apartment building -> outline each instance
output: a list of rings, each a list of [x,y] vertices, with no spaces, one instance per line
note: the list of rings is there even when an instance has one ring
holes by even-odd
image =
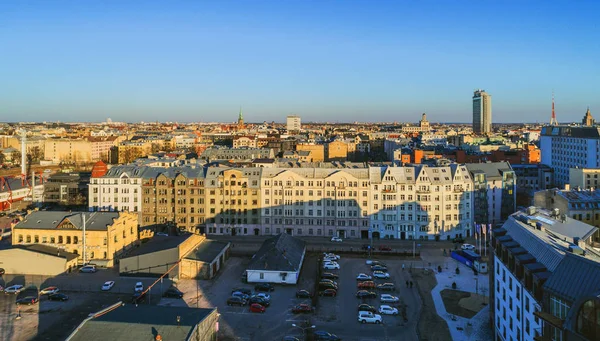
[[[600,306],[598,286],[600,282],[600,259],[598,252],[590,247],[591,237],[598,229],[558,213],[538,208],[533,206],[512,214],[502,226],[492,231],[492,277],[490,283],[490,303],[491,319],[494,326],[494,341],[515,340],[524,341],[553,340],[570,341],[597,340],[600,336],[600,317],[597,313]]]
[[[296,151],[300,152],[301,151],[307,151],[311,152],[313,162],[321,162],[325,161],[325,145],[321,144],[309,144],[304,143],[300,144],[296,144]]]
[[[591,126],[547,126],[542,128],[540,140],[541,158],[541,163],[545,164],[555,169],[555,179],[556,185],[562,188],[569,183],[570,168],[600,168],[600,128]]]
[[[64,205],[72,205],[74,206],[85,205],[88,197],[88,186],[90,178],[90,173],[56,173],[48,177],[44,185],[43,201],[46,203],[58,203]]]
[[[61,139],[49,139],[45,141],[44,156],[45,159],[57,164],[61,162],[74,163],[88,163],[94,161],[92,158],[92,144],[87,139],[81,138],[76,138],[72,139],[68,138],[63,138]]]
[[[274,235],[284,232],[292,235],[307,236],[338,236],[342,238],[352,238],[367,237],[363,232],[367,232],[369,225],[369,172],[368,168],[360,169],[308,168],[262,168],[261,183],[261,234]]]
[[[517,206],[529,206],[533,204],[533,197],[535,192],[542,190],[550,189],[554,187],[554,170],[549,166],[541,164],[511,164],[512,169],[514,170],[517,181]]]
[[[89,198],[88,205],[90,211],[119,211],[140,212],[142,199],[141,193],[142,173],[149,168],[134,165],[127,165],[110,168],[102,177],[91,177],[89,187]]]
[[[584,189],[598,188],[600,185],[600,168],[569,168],[569,186],[571,189],[575,189],[579,188]]]
[[[506,162],[498,162],[496,163],[478,163],[466,164],[466,167],[470,173],[474,184],[474,222],[478,224],[497,224],[506,220],[516,209],[516,185],[517,183],[515,173],[512,169],[510,164]]]
[[[473,218],[473,183],[466,167],[454,164],[448,167],[370,167],[371,217],[371,232],[374,238],[419,239],[448,239],[460,236],[470,236]]]
[[[107,162],[109,161],[110,157],[110,152],[111,148],[124,140],[126,136],[107,136],[105,137],[88,137],[87,139],[91,145],[91,157],[92,161],[97,161],[101,160]]]

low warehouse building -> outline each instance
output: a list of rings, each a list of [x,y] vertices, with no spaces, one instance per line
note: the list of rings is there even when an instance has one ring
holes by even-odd
[[[56,276],[68,272],[76,268],[78,255],[57,248],[44,245],[35,245],[30,245],[16,246],[12,248],[0,250],[0,268],[4,268],[6,274]]]
[[[199,278],[208,279],[213,277],[225,262],[229,255],[229,243],[207,240],[205,236],[187,233],[179,236],[166,236],[156,235],[131,252],[129,256],[121,259],[119,266],[121,275],[128,276],[160,276],[172,269],[169,273],[170,278]]]
[[[286,233],[283,233],[266,240],[250,262],[246,271],[247,277],[249,283],[263,282],[274,283],[297,284],[298,279],[303,262],[306,250],[305,242]]]
[[[217,337],[219,315],[216,308],[197,308],[149,305],[124,305],[120,302],[102,311],[97,313],[84,321],[66,340],[71,341],[119,341],[142,340],[189,341],[215,341]]]

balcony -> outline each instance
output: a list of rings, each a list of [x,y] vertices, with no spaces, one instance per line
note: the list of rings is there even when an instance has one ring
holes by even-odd
[[[391,189],[383,189],[382,192],[385,193],[391,193],[396,191],[392,189]]]
[[[561,319],[549,313],[542,311],[536,311],[533,315],[541,319],[555,327],[559,329],[563,329],[564,320]]]

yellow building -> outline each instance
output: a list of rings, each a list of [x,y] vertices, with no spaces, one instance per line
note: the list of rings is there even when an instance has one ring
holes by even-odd
[[[341,141],[334,141],[327,144],[326,149],[326,161],[346,161],[348,156],[348,148],[347,144]]]
[[[53,161],[55,163],[65,162],[70,163],[87,163],[92,162],[92,143],[85,139],[70,139],[67,138],[63,139],[49,139],[45,141],[44,155],[44,159]]]
[[[55,211],[34,211],[26,216],[19,222],[13,225],[12,242],[14,246],[38,244],[46,245],[79,255],[79,263],[92,263],[100,266],[113,267],[115,259],[119,259],[121,255],[135,244],[138,239],[138,214],[126,212],[77,212]],[[84,243],[86,252],[84,257]]]
[[[313,162],[321,162],[325,161],[325,147],[324,145],[314,144],[299,144],[295,147],[297,152],[303,151],[307,151],[311,152],[311,157]]]

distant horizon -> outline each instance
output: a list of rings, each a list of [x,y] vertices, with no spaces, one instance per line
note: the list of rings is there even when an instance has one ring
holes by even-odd
[[[187,122],[223,120],[235,121],[240,105],[249,121],[285,120],[287,114],[299,114],[304,121],[353,121],[417,122],[421,112],[427,112],[431,122],[454,121],[471,122],[473,90],[481,88],[492,96],[492,120],[499,123],[521,121],[550,122],[552,93],[556,98],[556,118],[580,119],[588,108],[600,110],[600,98],[596,93],[600,46],[593,43],[600,34],[596,16],[600,11],[600,2],[572,1],[482,2],[478,3],[433,1],[403,2],[382,0],[375,3],[354,0],[318,2],[265,0],[204,2],[184,0],[174,4],[157,1],[95,2],[54,2],[34,1],[0,3],[2,55],[0,93],[0,121],[70,121],[110,117],[116,121],[172,121]]]

